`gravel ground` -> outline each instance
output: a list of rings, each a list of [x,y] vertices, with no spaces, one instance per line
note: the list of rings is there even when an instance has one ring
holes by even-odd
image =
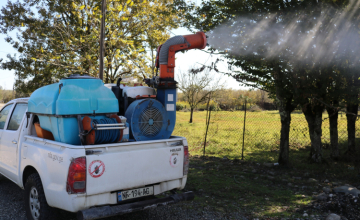
[[[314,201],[311,205],[306,208],[309,211],[316,210],[320,211],[324,213],[335,213],[342,216],[342,220],[358,220],[360,215],[359,198],[354,196],[350,194],[346,195],[343,193],[330,193],[331,197],[329,195],[326,199]]]
[[[128,214],[117,217],[106,218],[106,220],[113,220],[117,219],[126,220],[134,220],[149,219],[164,220],[169,219],[173,220],[196,219],[245,219],[240,213],[230,213],[216,212],[210,207],[199,204],[195,201],[185,202],[169,206],[161,207]],[[14,183],[0,175],[0,220],[26,220],[24,205],[23,196],[24,191],[21,189]],[[75,220],[77,216],[73,213],[71,213],[60,210],[56,210],[57,219]]]

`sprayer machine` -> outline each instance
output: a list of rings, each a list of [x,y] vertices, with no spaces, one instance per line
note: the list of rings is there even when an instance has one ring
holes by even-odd
[[[131,87],[121,84],[121,78],[118,79],[116,84],[103,84],[102,80],[90,76],[72,75],[56,83],[37,89],[31,96],[28,102],[28,115],[33,114],[38,116],[35,125],[37,136],[73,145],[85,145],[133,141],[139,141],[165,139],[170,137],[174,129],[176,121],[176,86],[177,82],[174,80],[175,54],[180,51],[205,48],[207,44],[206,35],[202,32],[197,32],[196,34],[172,37],[158,48],[156,58],[157,75],[150,79],[145,79],[146,86],[137,86]]]

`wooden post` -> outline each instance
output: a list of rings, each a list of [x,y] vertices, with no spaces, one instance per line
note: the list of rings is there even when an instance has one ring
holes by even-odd
[[[100,55],[99,59],[100,63],[99,70],[99,77],[102,81],[103,80],[104,64],[104,41],[105,33],[104,35],[105,29],[105,25],[106,7],[106,0],[102,0],[102,7],[101,11],[102,13],[101,24],[100,41]]]
[[[242,157],[241,155],[242,159],[240,160],[244,160],[244,153],[243,155],[244,151],[244,143],[245,131],[246,125],[245,127],[246,119],[246,112],[247,104],[247,100],[245,97],[245,109],[244,118],[243,133],[243,138],[242,153]]]
[[[211,108],[209,108],[209,105],[211,97],[211,93],[210,92],[208,101],[207,106],[206,122],[206,131],[204,143],[203,156],[205,156],[206,143],[207,139],[208,130],[211,116]]]

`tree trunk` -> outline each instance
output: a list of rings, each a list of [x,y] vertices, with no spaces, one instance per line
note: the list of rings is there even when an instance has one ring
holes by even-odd
[[[328,107],[327,109],[326,107],[329,117],[330,128],[329,126],[330,132],[331,150],[332,150],[331,155],[332,158],[334,159],[338,159],[339,157],[338,137],[338,109],[330,107]]]
[[[291,112],[295,109],[296,105],[293,104],[293,95],[290,93],[284,92],[283,87],[284,89],[284,81],[283,83],[284,76],[283,72],[280,71],[279,67],[279,63],[274,63],[274,70],[276,71],[274,75],[275,78],[276,92],[277,103],[279,110],[281,122],[280,141],[279,157],[278,160],[279,164],[285,166],[290,166],[289,153],[289,141],[291,118]]]
[[[320,106],[315,106],[312,109],[310,104],[307,105],[307,106],[303,108],[303,112],[307,121],[309,129],[309,133],[311,141],[311,148],[310,157],[313,162],[320,163],[322,162],[322,145],[321,141],[322,131],[321,127],[322,123],[322,112],[323,108]]]
[[[347,115],[346,113],[347,121],[348,140],[348,149],[347,153],[350,155],[354,155],[356,153],[355,142],[355,133],[356,129],[355,127],[357,116],[358,108],[358,104],[354,105],[352,104],[348,104],[347,109]]]
[[[285,103],[283,101],[279,101],[279,110],[281,121],[281,128],[280,147],[279,156],[278,161],[280,165],[288,166],[290,165],[289,160],[289,137],[291,118],[291,113],[293,109],[285,108],[287,107]]]
[[[192,107],[191,110],[190,115],[190,119],[189,123],[192,123],[193,121],[193,113],[194,109]]]
[[[104,68],[104,72],[105,76],[104,75],[105,80],[105,84],[109,83],[109,76],[108,71],[110,70],[106,69],[106,71]],[[103,79],[103,81],[104,81],[104,80]]]

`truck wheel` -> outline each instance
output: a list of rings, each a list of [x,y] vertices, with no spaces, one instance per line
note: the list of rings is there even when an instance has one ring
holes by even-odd
[[[27,219],[32,220],[42,220],[51,219],[50,217],[51,211],[51,207],[48,206],[43,189],[43,188],[39,174],[35,173],[32,173],[27,179],[25,185],[25,193],[24,197],[25,203],[25,207],[27,218]]]

